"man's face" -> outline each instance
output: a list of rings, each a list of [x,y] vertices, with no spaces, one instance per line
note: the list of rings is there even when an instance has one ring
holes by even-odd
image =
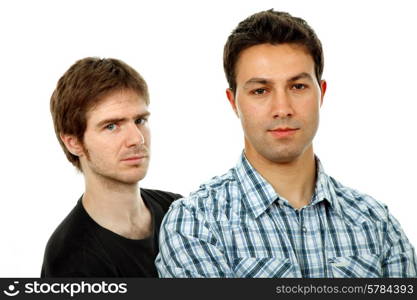
[[[80,157],[81,164],[85,175],[100,177],[112,181],[127,184],[135,184],[145,177],[148,167],[150,155],[150,132],[147,121],[149,116],[148,107],[143,98],[133,91],[129,90],[124,90],[111,93],[105,97],[93,108],[88,111],[87,116],[87,127],[84,135],[83,146],[83,153]]]
[[[232,106],[241,121],[245,137],[245,153],[249,159],[261,159],[277,163],[285,163],[292,162],[308,150],[312,150],[312,141],[318,128],[319,118],[319,111],[327,84],[323,80],[320,87],[317,81],[314,71],[314,62],[311,56],[301,46],[289,44],[274,45],[268,44],[260,44],[246,49],[241,53],[236,65],[236,94],[227,89],[227,95]]]

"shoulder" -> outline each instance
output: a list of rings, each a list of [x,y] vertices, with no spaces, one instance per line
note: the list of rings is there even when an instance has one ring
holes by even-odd
[[[373,197],[365,193],[344,185],[340,183],[340,182],[329,176],[331,182],[333,186],[335,194],[335,197],[340,205],[343,212],[354,217],[361,217],[368,220],[375,222],[387,221],[389,216],[388,209],[387,205],[377,200]]]
[[[83,209],[80,200],[74,208],[55,230],[48,241],[45,250],[42,268],[42,277],[79,276],[87,276],[86,271],[92,270],[91,266],[97,265],[97,269],[100,265],[104,268],[104,260],[106,256],[98,236],[88,217]],[[88,264],[89,269],[86,268]]]
[[[169,213],[171,219],[173,220],[178,217],[178,214],[185,214],[198,219],[204,218],[207,222],[216,221],[224,217],[233,205],[231,200],[239,197],[240,191],[237,185],[233,168],[226,173],[220,176],[216,176],[204,183],[200,185],[199,189],[193,192],[188,196],[182,199],[176,201],[171,205]]]
[[[149,189],[141,188],[141,194],[146,200],[150,200],[151,205],[158,205],[165,212],[166,212],[172,203],[174,201],[183,197],[182,195],[170,192],[159,190],[153,189]]]
[[[89,221],[88,216],[85,211],[80,200],[72,210],[66,217],[59,225],[55,230],[48,241],[47,248],[54,248],[55,251],[63,249],[68,248],[68,246],[73,245],[76,247],[81,243],[82,243],[92,236],[91,232],[91,225]]]

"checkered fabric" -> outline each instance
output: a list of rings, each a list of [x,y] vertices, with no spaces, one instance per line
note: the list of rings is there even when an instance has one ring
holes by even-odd
[[[416,277],[417,266],[415,252],[397,221],[388,211],[387,207],[369,196],[342,185],[324,172],[321,162],[316,158],[317,176],[315,191],[310,204],[298,210],[294,209],[287,200],[279,196],[272,187],[250,164],[243,153],[237,165],[224,175],[214,178],[188,197],[174,202],[164,219],[160,234],[160,252],[156,260],[158,270],[160,277],[303,277],[307,278],[328,277]]]

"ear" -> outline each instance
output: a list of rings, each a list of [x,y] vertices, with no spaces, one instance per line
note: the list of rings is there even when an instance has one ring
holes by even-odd
[[[326,93],[327,87],[327,82],[325,80],[321,80],[320,82],[321,96],[320,102],[320,106],[322,106],[325,93]]]
[[[63,134],[61,132],[60,137],[61,139],[65,145],[68,151],[72,154],[81,157],[79,156],[83,156],[84,152],[84,149],[82,144],[78,139],[78,138],[73,135]]]
[[[227,88],[226,91],[226,95],[230,104],[231,105],[233,110],[239,119],[239,116],[236,104],[235,97],[234,93],[233,92],[230,88]]]

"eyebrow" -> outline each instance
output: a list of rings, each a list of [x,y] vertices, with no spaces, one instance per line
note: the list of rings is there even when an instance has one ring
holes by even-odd
[[[253,84],[261,84],[265,85],[268,84],[272,84],[272,81],[269,80],[265,78],[261,78],[255,77],[256,78],[252,78],[245,82],[243,88],[249,88],[247,87]]]
[[[100,128],[107,124],[117,123],[126,121],[129,118],[108,118],[110,119],[105,119],[97,123],[96,127],[99,128]],[[143,117],[148,117],[150,116],[150,112],[144,112],[146,113],[136,114],[138,115],[134,116],[134,119],[145,118]]]
[[[273,81],[270,81],[272,80],[266,78],[254,77],[245,82],[244,86],[243,87],[245,90],[249,86],[253,84],[258,84],[269,85],[267,84],[273,85]],[[304,72],[302,72],[288,79],[287,82],[293,82],[302,79],[306,79],[313,80],[312,76],[308,73]]]
[[[313,80],[312,76],[309,73],[303,72],[299,74],[292,77],[288,80],[288,82],[292,82],[296,81],[300,79],[306,79]]]

